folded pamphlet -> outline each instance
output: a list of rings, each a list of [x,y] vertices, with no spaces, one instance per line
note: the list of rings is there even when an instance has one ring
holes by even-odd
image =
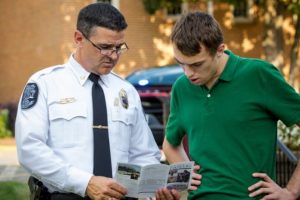
[[[154,164],[150,165],[142,166],[126,163],[118,163],[115,179],[125,187],[128,189],[127,197],[142,198],[150,197],[154,197],[157,190],[161,188],[166,187],[169,189],[175,189],[179,191],[187,190],[191,183],[194,162],[187,162],[175,163],[170,165],[162,164]]]

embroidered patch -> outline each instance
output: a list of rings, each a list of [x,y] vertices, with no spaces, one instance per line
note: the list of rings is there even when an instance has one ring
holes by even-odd
[[[38,97],[38,91],[39,93],[38,87],[36,83],[28,83],[25,88],[22,97],[21,104],[21,108],[24,109],[28,109],[32,107],[36,104]]]
[[[128,99],[126,91],[123,89],[121,89],[119,93],[119,97],[121,101],[122,106],[126,109],[128,108]]]

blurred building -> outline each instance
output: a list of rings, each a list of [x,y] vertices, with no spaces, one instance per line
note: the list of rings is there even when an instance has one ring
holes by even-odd
[[[0,36],[1,40],[0,53],[0,103],[13,102],[18,101],[24,86],[31,74],[45,67],[57,64],[64,63],[70,55],[74,47],[73,38],[76,22],[77,14],[80,8],[90,3],[96,2],[96,0],[53,0],[49,1],[43,0],[0,0]],[[252,14],[251,5],[242,5],[241,8],[233,8],[225,3],[206,3],[206,1],[200,1],[201,3],[184,3],[179,6],[177,10],[171,10],[162,9],[151,15],[146,12],[142,0],[111,0],[110,2],[120,10],[125,16],[129,25],[126,37],[126,41],[130,49],[129,51],[122,55],[120,61],[115,70],[120,75],[125,76],[136,69],[169,64],[174,63],[171,46],[169,38],[173,24],[180,14],[186,12],[194,10],[202,10],[212,13],[220,23],[223,28],[225,36],[225,42],[229,49],[242,56],[262,58],[262,24],[259,19],[253,18]]]

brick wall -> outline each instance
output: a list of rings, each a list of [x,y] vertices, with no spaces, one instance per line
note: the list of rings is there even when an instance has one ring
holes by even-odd
[[[73,40],[73,35],[75,28],[77,14],[80,8],[89,3],[96,2],[93,0],[32,0],[28,1],[20,0],[0,0],[0,35],[1,39],[0,60],[0,103],[14,101],[18,101],[24,86],[30,75],[36,71],[48,66],[62,63],[68,58],[74,47]],[[169,37],[174,21],[165,18],[162,12],[158,12],[152,16],[148,15],[144,10],[143,5],[141,0],[119,0],[119,8],[126,18],[129,25],[126,37],[130,50],[123,55],[115,69],[116,72],[124,76],[137,69],[166,64],[174,63]],[[262,26],[258,21],[252,24],[232,25],[230,21],[229,5],[214,3],[214,15],[220,23],[224,31],[225,41],[229,49],[242,56],[257,57],[262,57],[261,36],[262,30]],[[190,5],[190,9],[199,10],[206,10],[206,3]]]

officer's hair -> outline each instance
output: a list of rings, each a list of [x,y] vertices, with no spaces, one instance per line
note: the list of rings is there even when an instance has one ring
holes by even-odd
[[[89,38],[93,28],[98,26],[101,27],[107,28],[114,31],[121,31],[126,29],[127,25],[126,21],[124,17],[116,8],[111,5],[107,3],[94,3],[88,5],[80,10],[77,20],[77,30],[78,30],[84,34],[85,36]]]
[[[206,13],[200,12],[192,12],[185,15],[179,19],[176,23],[174,27],[171,35],[171,39],[172,43],[176,46],[181,53],[187,56],[193,56],[201,52],[201,46],[204,46],[211,56],[215,55],[218,47],[223,43],[223,34],[219,24],[212,16]]]

